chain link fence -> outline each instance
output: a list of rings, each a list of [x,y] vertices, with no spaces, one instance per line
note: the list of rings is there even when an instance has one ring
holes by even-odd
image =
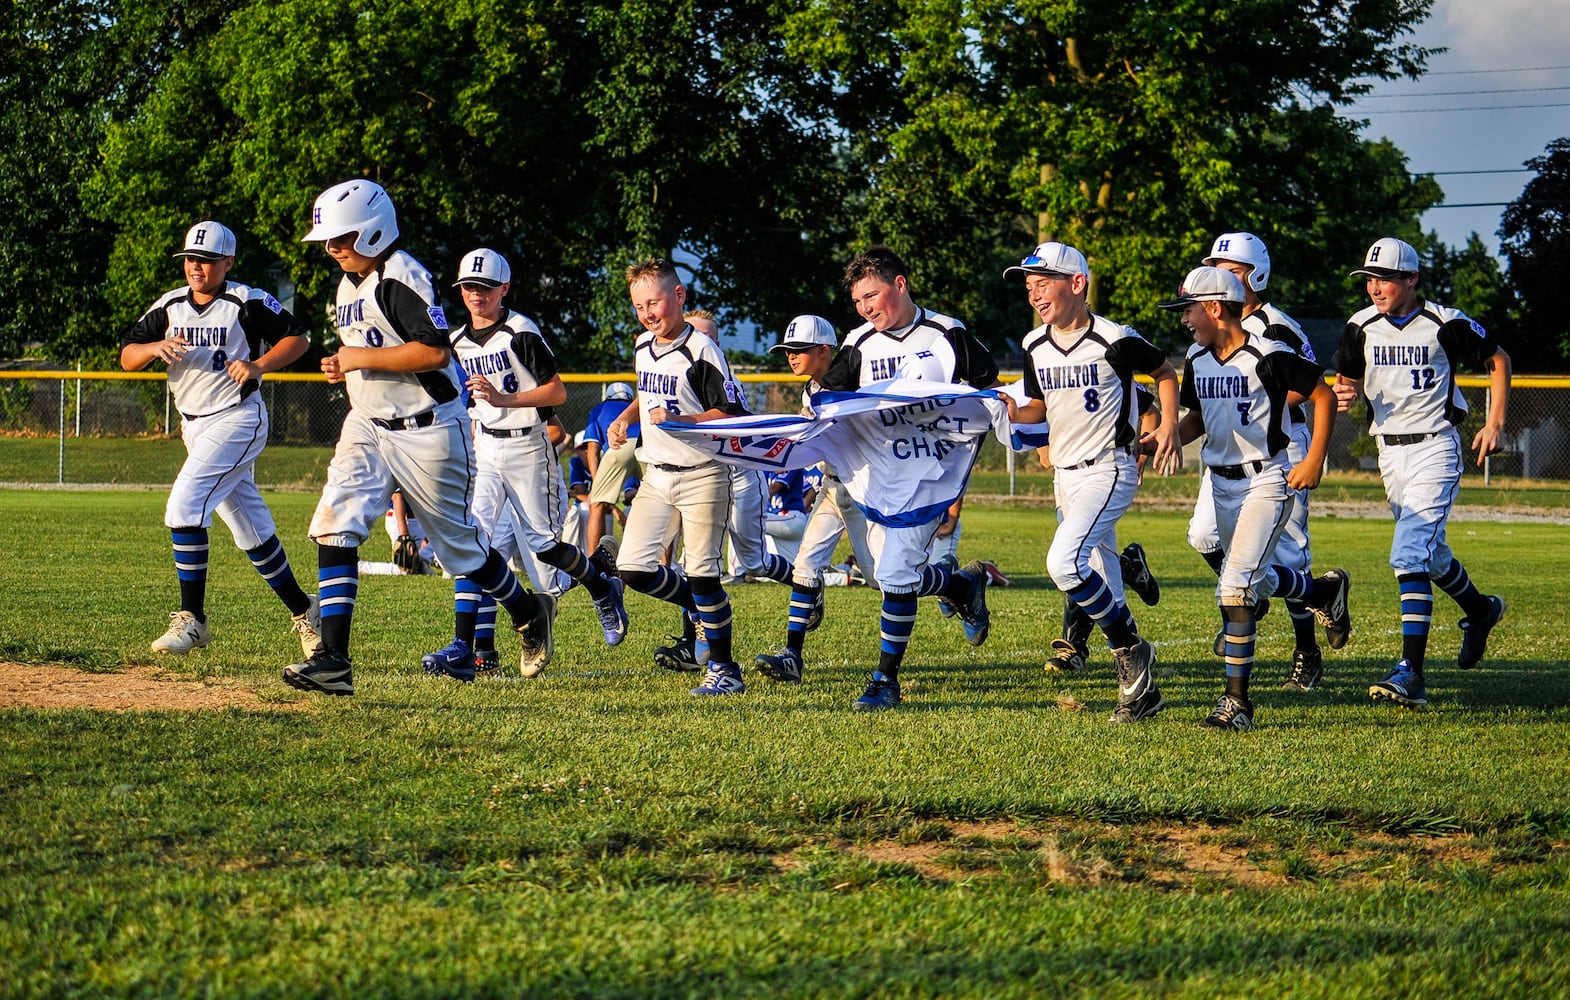
[[[84,372],[0,370],[0,483],[165,485],[171,483],[185,456],[179,438],[179,419],[161,373]],[[261,391],[271,417],[270,445],[257,466],[257,481],[265,488],[312,489],[320,486],[348,404],[345,392],[317,374],[275,374],[264,379]],[[1485,462],[1482,477],[1570,480],[1570,376],[1519,376],[1513,381],[1505,449]],[[1366,432],[1365,408],[1361,404],[1337,423],[1327,462],[1329,472],[1375,469],[1377,448]],[[579,430],[611,381],[632,381],[631,373],[565,374],[569,398],[556,412],[569,432]],[[800,379],[776,373],[739,373],[754,412],[792,412],[800,403]],[[1463,378],[1461,383],[1472,413],[1461,433],[1469,443],[1487,410],[1487,379]],[[1014,469],[1013,457],[996,440],[988,440],[978,467],[989,470]],[[1035,467],[1033,458],[1018,467]]]

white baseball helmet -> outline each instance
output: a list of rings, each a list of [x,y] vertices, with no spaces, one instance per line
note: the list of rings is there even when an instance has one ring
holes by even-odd
[[[1202,263],[1212,266],[1218,261],[1228,261],[1248,265],[1252,268],[1247,279],[1248,284],[1254,291],[1263,291],[1267,285],[1271,268],[1269,253],[1262,240],[1249,232],[1229,232],[1218,236],[1214,242],[1209,255]]]
[[[378,257],[389,248],[399,235],[395,209],[389,195],[378,183],[363,179],[343,182],[324,191],[315,201],[312,212],[312,228],[301,242],[324,241],[352,233],[358,234],[354,247],[356,252],[367,257]]]
[[[604,392],[604,398],[608,400],[618,400],[630,402],[634,397],[634,392],[631,386],[624,382],[615,382],[607,386]]]

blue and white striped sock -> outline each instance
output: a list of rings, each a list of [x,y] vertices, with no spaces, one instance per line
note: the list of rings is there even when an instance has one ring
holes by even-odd
[[[288,608],[292,615],[302,614],[309,609],[309,600],[300,587],[284,550],[278,538],[274,535],[246,553],[255,568]]]
[[[916,594],[891,594],[886,592],[883,596],[880,627],[881,631],[879,671],[892,680],[898,680],[898,672],[910,640],[918,609],[918,598]]]
[[[207,581],[209,554],[209,530],[201,526],[171,528],[174,561],[181,595],[181,609],[191,613],[200,621],[205,622],[205,593]]]

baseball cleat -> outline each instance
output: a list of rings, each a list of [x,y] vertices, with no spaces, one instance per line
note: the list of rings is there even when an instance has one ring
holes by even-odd
[[[693,640],[689,638],[671,636],[671,645],[654,647],[653,658],[657,666],[670,671],[695,673],[703,671],[703,666],[697,662],[693,648]]]
[[[479,674],[496,674],[499,670],[500,664],[498,651],[494,649],[474,650],[474,669]]]
[[[1322,654],[1318,648],[1311,650],[1294,650],[1293,663],[1288,679],[1282,684],[1283,689],[1303,691],[1313,690],[1321,680],[1323,675]]]
[[[950,618],[957,614],[958,610],[950,601],[943,597],[937,597],[937,604],[940,615],[945,618]]]
[[[1352,626],[1348,602],[1350,579],[1346,570],[1338,568],[1328,572],[1316,580],[1316,584],[1325,583],[1332,587],[1331,595],[1322,607],[1310,607],[1325,629],[1328,645],[1333,649],[1343,649],[1349,638]]]
[[[979,564],[989,578],[989,585],[995,587],[1012,587],[1012,581],[995,563],[989,560],[980,560]]]
[[[786,647],[778,650],[773,654],[759,654],[755,659],[755,667],[760,673],[774,680],[790,683],[799,683],[802,677],[803,667],[802,657],[799,651]]]
[[[312,655],[304,662],[283,667],[282,676],[284,682],[297,689],[337,696],[352,696],[354,692],[351,663],[347,655],[320,645]]]
[[[981,646],[987,640],[990,630],[990,613],[986,603],[986,593],[989,577],[978,560],[973,560],[955,575],[966,578],[970,581],[970,596],[964,607],[957,607],[967,641],[973,646]]]
[[[320,604],[318,595],[312,595],[308,598],[310,603],[307,611],[291,617],[291,629],[299,637],[304,655],[309,658],[321,644],[320,629]]]
[[[740,694],[745,693],[745,684],[739,667],[733,663],[710,662],[701,684],[690,691],[693,696],[710,696]]]
[[[1252,727],[1253,705],[1228,694],[1224,694],[1218,701],[1215,708],[1207,718],[1201,721],[1200,726],[1206,729],[1226,731],[1246,731]]]
[[[183,610],[170,613],[170,624],[165,633],[151,643],[151,651],[156,652],[183,655],[194,649],[207,646],[211,640],[211,633],[208,624],[197,620],[191,612]]]
[[[1062,638],[1051,641],[1052,656],[1044,663],[1044,670],[1049,673],[1068,672],[1079,672],[1086,668],[1086,653],[1073,643]]]
[[[593,601],[606,644],[613,647],[620,644],[624,639],[629,625],[629,621],[624,602],[625,583],[617,577],[611,577],[609,583],[611,588],[605,597]]]
[[[1507,608],[1504,597],[1495,595],[1487,598],[1490,605],[1490,614],[1484,621],[1474,622],[1469,618],[1458,623],[1462,633],[1462,638],[1458,658],[1458,667],[1463,670],[1468,670],[1477,666],[1482,660],[1486,652],[1487,641],[1491,631],[1503,617]]]
[[[862,696],[853,703],[852,708],[857,711],[875,711],[897,708],[902,702],[899,682],[889,678],[880,672],[874,671]]]
[[[1136,643],[1131,646],[1113,650],[1119,686],[1118,704],[1108,722],[1118,724],[1137,722],[1152,717],[1164,707],[1164,700],[1153,678],[1153,669],[1156,659],[1154,646],[1147,640],[1136,637]]]
[[[1159,582],[1154,577],[1142,546],[1137,542],[1128,544],[1122,552],[1120,558],[1122,575],[1126,585],[1133,590],[1143,603],[1150,607],[1159,603],[1160,593]]]
[[[421,662],[422,669],[428,674],[451,677],[461,682],[467,683],[473,681],[476,673],[475,655],[468,642],[455,637],[451,643],[439,650],[423,656]]]
[[[538,606],[535,617],[530,623],[516,627],[522,638],[519,669],[521,676],[528,678],[537,677],[550,664],[554,650],[553,626],[557,608],[556,598],[549,594],[535,593]]]
[[[1428,705],[1423,680],[1411,667],[1406,659],[1397,662],[1388,675],[1382,680],[1369,687],[1368,692],[1375,701],[1388,700],[1409,708],[1419,708]]]

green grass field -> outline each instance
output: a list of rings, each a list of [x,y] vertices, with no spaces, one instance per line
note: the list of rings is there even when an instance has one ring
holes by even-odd
[[[877,650],[877,595],[861,587],[828,591],[829,621],[809,638],[806,683],[786,688],[748,673],[749,693],[717,703],[689,697],[694,678],[655,670],[647,654],[677,623],[669,608],[633,595],[629,641],[605,649],[582,593],[563,599],[555,664],[542,678],[455,684],[422,675],[417,658],[449,638],[450,586],[438,578],[364,577],[356,619],[354,699],[308,697],[281,684],[278,669],[298,656],[283,610],[216,526],[208,604],[214,645],[163,665],[172,679],[239,683],[261,697],[257,708],[201,711],[0,710],[0,996],[188,995],[1011,996],[1085,995],[1550,996],[1570,993],[1570,680],[1565,671],[1562,523],[1455,521],[1450,540],[1481,586],[1508,595],[1510,610],[1479,670],[1457,672],[1454,604],[1437,601],[1426,713],[1373,704],[1365,694],[1400,648],[1387,520],[1315,518],[1317,564],[1350,569],[1355,633],[1315,693],[1281,692],[1291,638],[1281,611],[1264,620],[1255,683],[1258,729],[1229,737],[1196,728],[1220,692],[1212,577],[1184,543],[1184,514],[1136,508],[1120,536],[1143,541],[1163,586],[1160,606],[1134,610],[1159,649],[1158,678],[1170,705],[1155,721],[1129,729],[1108,727],[1115,682],[1102,650],[1083,676],[1046,675],[1040,668],[1062,606],[1041,569],[1052,514],[1038,507],[971,504],[961,552],[998,560],[1016,585],[992,591],[993,637],[979,650],[925,605],[905,667],[906,707],[872,717],[849,712]],[[0,492],[0,659],[111,674],[156,663],[147,648],[177,601],[159,492]],[[735,588],[737,650],[745,662],[782,638],[785,588],[761,584]],[[301,578],[314,578],[314,555],[304,537],[314,495],[269,494]],[[1368,491],[1357,479],[1325,490]]]

